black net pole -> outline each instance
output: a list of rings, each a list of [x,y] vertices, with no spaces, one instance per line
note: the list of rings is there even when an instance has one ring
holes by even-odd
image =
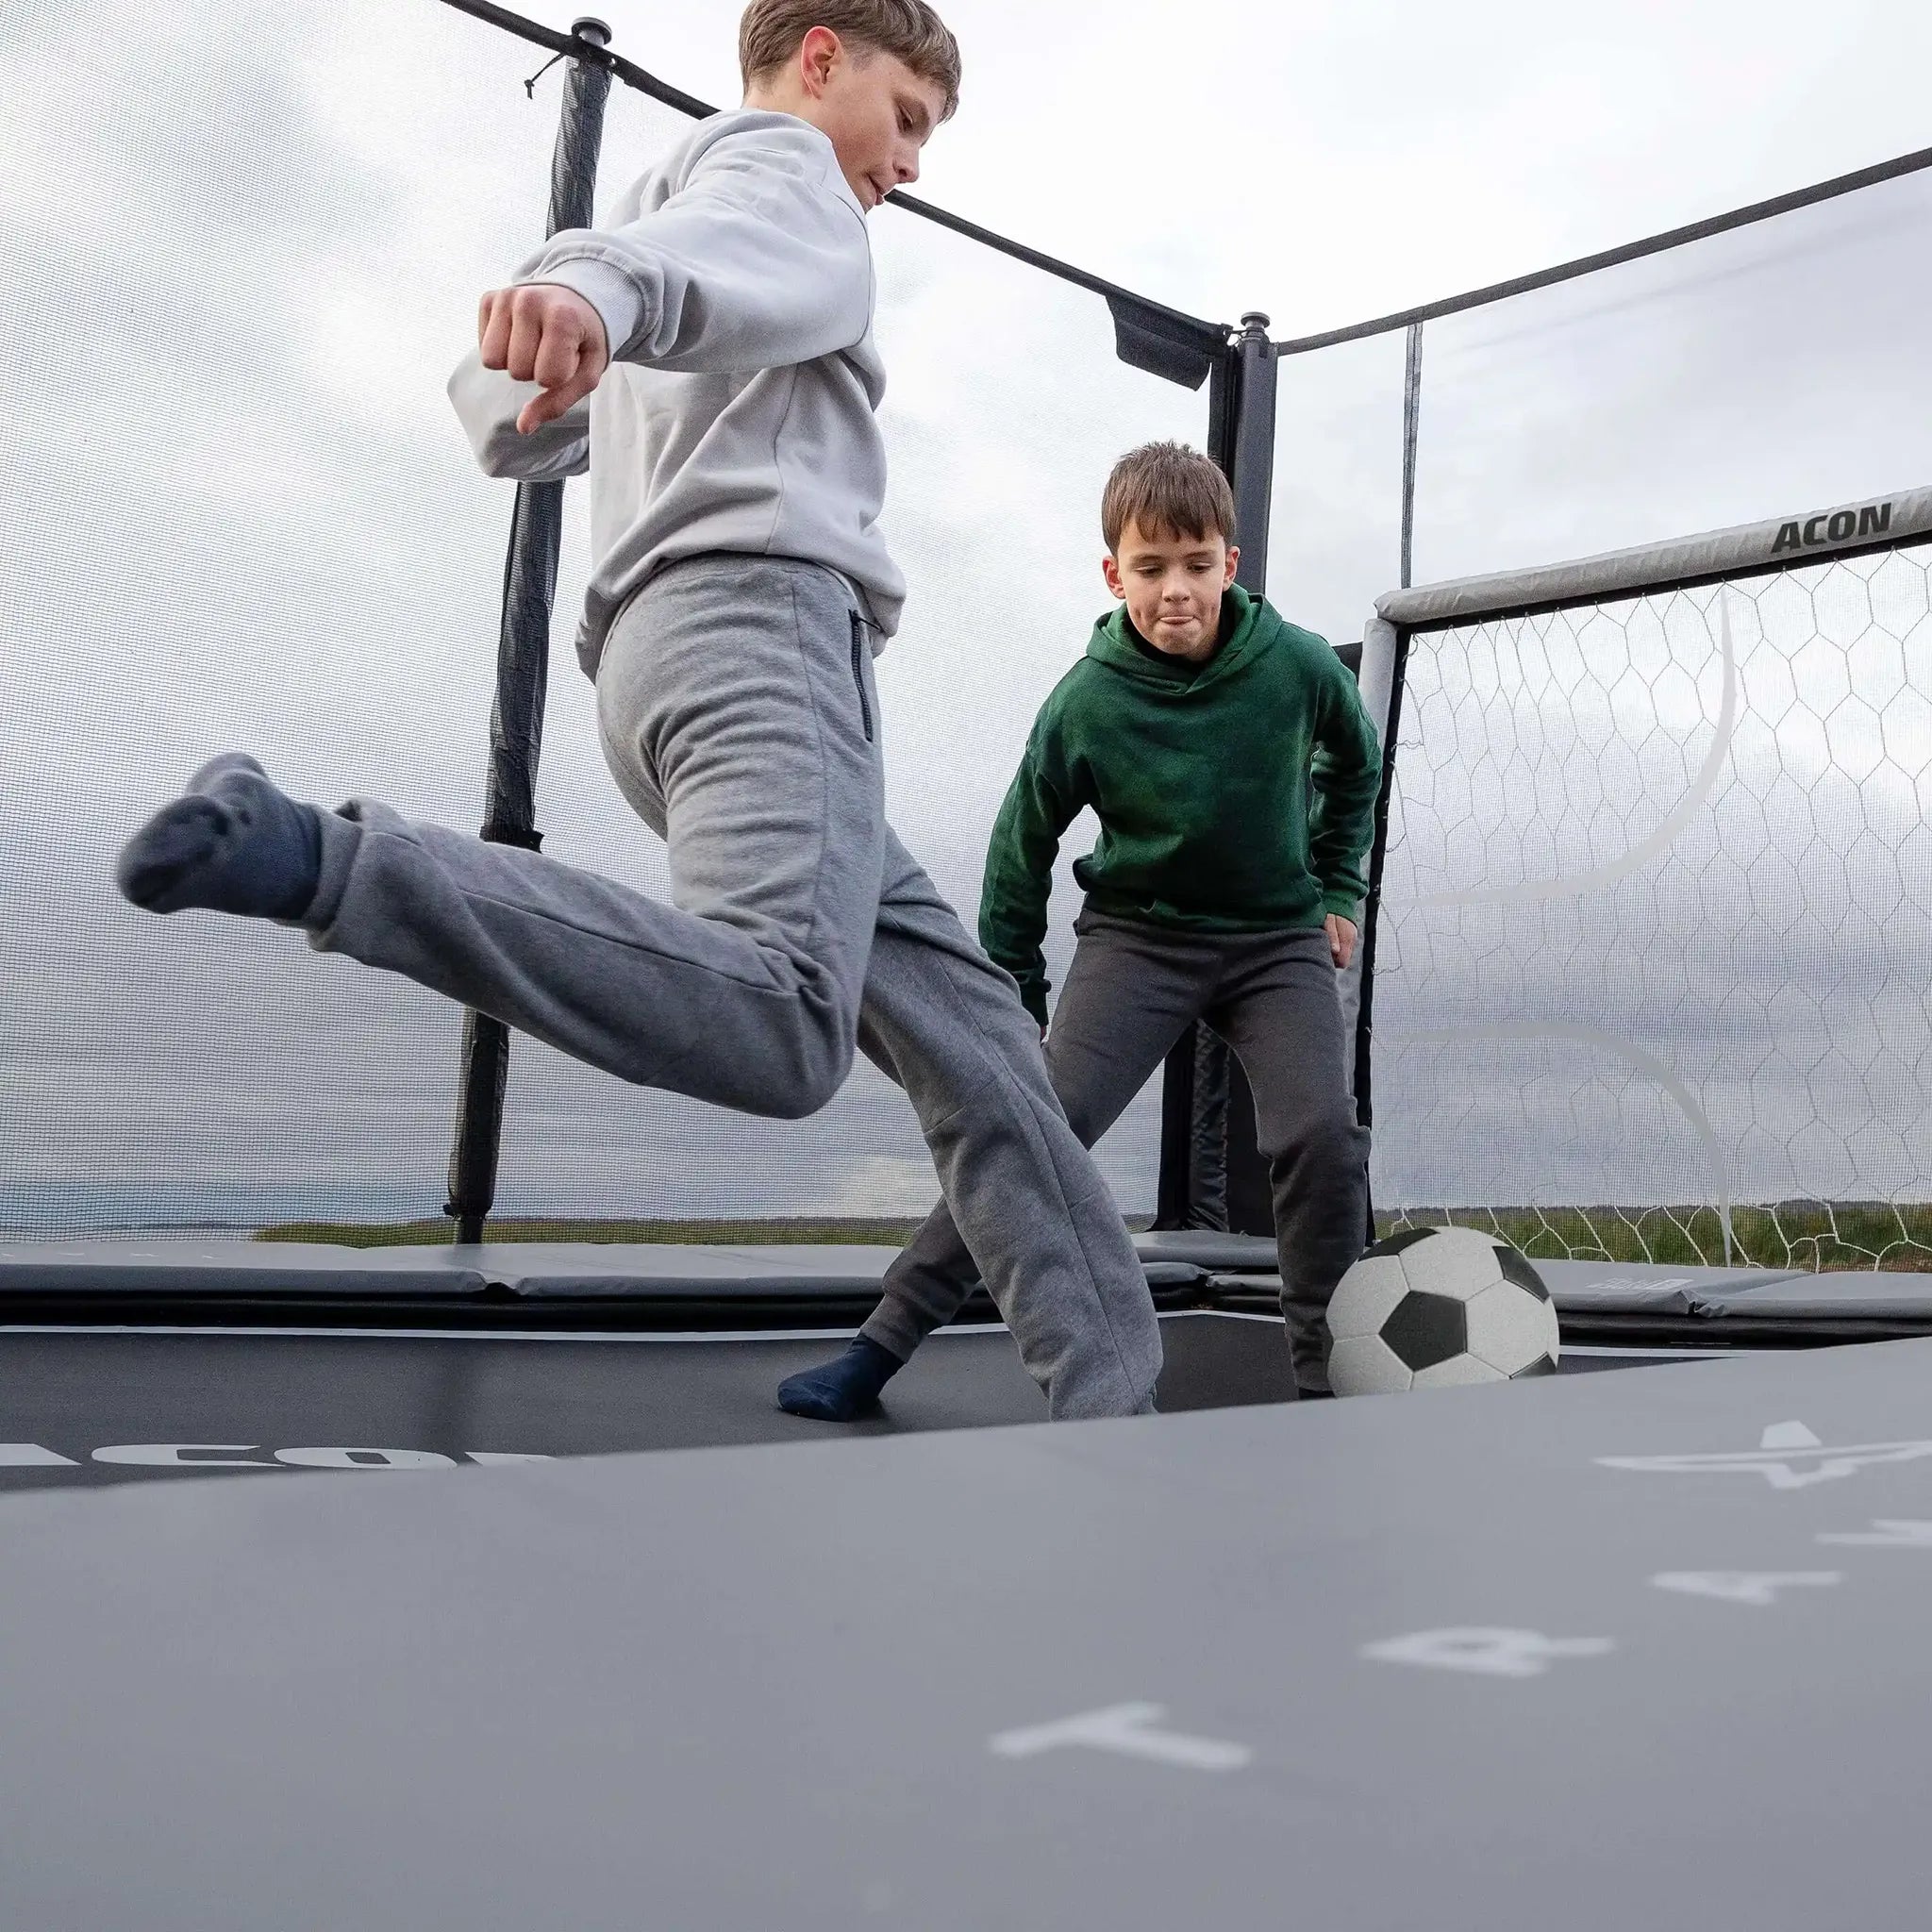
[[[1165,1065],[1162,1103],[1162,1155],[1157,1226],[1215,1228],[1263,1234],[1273,1231],[1273,1212],[1266,1166],[1257,1148],[1252,1098],[1242,1071],[1224,1041],[1208,1028],[1197,1024],[1175,1044]],[[1271,515],[1276,407],[1276,359],[1265,315],[1251,313],[1212,375],[1208,454],[1228,477],[1236,506],[1236,538],[1241,552],[1236,580],[1257,595],[1265,589]]]
[[[1410,587],[1412,579],[1414,522],[1421,392],[1424,324],[1418,321],[1408,326],[1406,356],[1401,515],[1400,583],[1403,590]]]
[[[1236,581],[1258,597],[1267,584],[1276,426],[1277,356],[1267,333],[1269,319],[1265,314],[1244,314],[1237,345],[1241,374],[1240,402],[1235,417],[1230,479],[1236,503],[1236,532],[1241,553]],[[1238,1233],[1269,1236],[1274,1232],[1274,1213],[1268,1164],[1258,1149],[1253,1097],[1244,1072],[1225,1043],[1204,1028],[1203,1041],[1213,1042],[1203,1074],[1213,1071],[1219,1089],[1224,1176],[1220,1224]],[[1203,1134],[1212,1130],[1204,1119]]]
[[[535,795],[547,684],[550,626],[562,530],[563,482],[518,484],[505,572],[497,670],[481,838],[537,850]],[[508,1058],[508,1031],[500,1021],[472,1010],[465,1015],[446,1214],[456,1221],[458,1243],[479,1242],[494,1198]],[[568,66],[562,116],[553,158],[547,234],[591,225],[605,108],[610,84],[608,69],[574,58]],[[574,23],[573,37],[593,47],[608,45],[609,28],[586,18]]]

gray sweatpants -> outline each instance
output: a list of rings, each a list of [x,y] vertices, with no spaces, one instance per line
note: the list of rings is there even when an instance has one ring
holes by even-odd
[[[608,642],[596,684],[601,732],[608,763],[629,804],[670,848],[672,906],[547,858],[404,819],[367,801],[325,815],[323,887],[306,921],[314,944],[406,975],[625,1080],[764,1116],[802,1118],[825,1105],[849,1073],[856,1044],[908,1091],[956,1217],[1055,1418],[1130,1414],[1149,1407],[1162,1352],[1150,1294],[1115,1203],[1053,1093],[1035,1027],[1008,976],[992,966],[886,824],[869,633],[842,578],[807,562],[716,554],[667,566],[627,605]]]
[[[1269,1159],[1287,1329],[1303,1388],[1326,1388],[1326,1305],[1336,1284],[1363,1250],[1370,1134],[1357,1124],[1347,1074],[1338,980],[1324,931],[1248,935],[1191,934],[1118,919],[1088,908],[1075,923],[1079,941],[1055,1012],[1046,1052],[1053,1080],[1074,1129],[1090,1147],[1102,1137],[1157,1071],[1188,1024],[1201,1020],[1229,1042],[1253,1088],[1259,1151]],[[958,1312],[974,1284],[974,1250],[941,1205],[887,1272],[884,1298],[862,1332],[902,1359]]]

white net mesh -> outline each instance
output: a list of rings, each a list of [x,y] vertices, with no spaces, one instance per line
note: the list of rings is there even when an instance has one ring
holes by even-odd
[[[188,16],[123,0],[63,18],[24,0],[0,0],[0,78],[12,108],[0,138],[8,514],[0,523],[0,645],[15,783],[0,808],[0,1231],[12,1238],[142,1226],[440,1222],[458,1076],[458,1011],[405,982],[309,954],[296,934],[199,913],[159,922],[125,906],[109,882],[120,841],[213,750],[249,749],[295,794],[327,805],[358,794],[463,830],[480,823],[510,489],[479,475],[442,391],[473,335],[477,302],[541,240],[562,80],[540,51],[443,8],[354,0],[305,11],[238,0]],[[1108,600],[1099,575],[1098,496],[1113,457],[1139,440],[1202,434],[1206,400],[1119,364],[1104,303],[891,209],[874,221],[892,479],[887,527],[912,591],[905,630],[879,667],[893,824],[971,924],[987,834],[1035,710]],[[904,1098],[868,1067],[820,1117],[787,1126],[629,1090],[522,1039],[513,1043],[498,1205],[503,1215],[663,1221],[904,1220],[938,1197],[932,1168]],[[663,853],[617,797],[597,749],[591,692],[568,647],[583,586],[588,492],[571,489],[538,808],[547,852],[652,891],[665,890]],[[619,85],[609,97],[596,203],[601,211],[691,124]],[[1154,1202],[1158,1109],[1150,1091],[1101,1154],[1124,1210]],[[1051,958],[1063,971],[1074,904],[1063,876]]]
[[[1799,1267],[1927,1268],[1932,1254],[1932,1040],[1926,994],[1932,958],[1932,544],[1923,541],[1771,574],[1415,634],[1407,657],[1375,974],[1375,1202],[1387,1225],[1454,1218],[1491,1225],[1536,1256]]]
[[[137,914],[114,894],[109,873],[119,841],[213,749],[253,748],[299,796],[390,791],[406,809],[462,825],[478,815],[507,502],[477,475],[440,389],[473,327],[476,295],[542,228],[557,99],[524,96],[530,50],[437,7],[404,9],[356,0],[321,15],[236,0],[220,16],[121,4],[74,13],[0,5],[0,75],[11,107],[0,144],[0,324],[7,335],[8,516],[0,522],[0,645],[11,772],[0,818],[0,1224],[21,1233],[434,1210],[454,1106],[457,1015],[413,987],[308,957],[293,934],[194,913],[165,922]]]

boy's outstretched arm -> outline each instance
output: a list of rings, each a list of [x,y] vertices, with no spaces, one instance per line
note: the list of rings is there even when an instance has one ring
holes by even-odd
[[[1085,802],[1066,771],[1048,712],[1041,712],[996,820],[989,848],[982,887],[979,918],[979,941],[991,958],[1015,978],[1027,1009],[1043,1029],[1047,1023],[1046,994],[1050,989],[1042,950],[1054,866],[1061,836]]]
[[[1379,791],[1381,760],[1375,731],[1363,707],[1355,682],[1339,659],[1331,659],[1317,706],[1308,838],[1311,869],[1321,889],[1337,966],[1347,965],[1367,889],[1365,863],[1373,840],[1374,808]]]
[[[519,271],[520,294],[534,293],[537,286],[570,291],[593,311],[602,325],[604,360],[634,360],[674,372],[744,375],[808,362],[859,343],[871,325],[874,282],[864,217],[841,179],[826,139],[806,124],[774,121],[726,129],[697,158],[683,187],[659,207],[612,229],[563,231]],[[558,368],[569,361],[582,317],[562,308]]]
[[[745,375],[804,363],[859,342],[870,326],[874,296],[872,262],[863,219],[845,189],[823,136],[805,125],[764,125],[726,130],[698,158],[684,187],[658,208],[607,231],[561,231],[524,263],[514,283],[481,298],[477,349],[452,377],[448,392],[487,473],[534,481],[579,473],[589,464],[587,399],[613,359],[647,362],[669,371]]]

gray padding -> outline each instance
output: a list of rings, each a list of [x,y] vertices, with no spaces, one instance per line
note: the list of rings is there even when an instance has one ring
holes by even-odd
[[[462,1249],[437,1247],[353,1248],[315,1243],[160,1241],[23,1245],[0,1249],[0,1295],[120,1294],[134,1296],[476,1296],[491,1287],[526,1298],[657,1297],[712,1301],[854,1297],[874,1294],[896,1250],[882,1246],[797,1244],[773,1247],[589,1243],[498,1243]],[[1536,1264],[1564,1313],[1740,1315],[1762,1320],[1932,1320],[1932,1274],[1867,1272],[1829,1274],[1545,1260]],[[1151,1289],[1165,1301],[1219,1284],[1248,1295],[1278,1279],[1275,1244],[1264,1238],[1201,1230],[1145,1232],[1135,1239]]]
[[[1931,1867],[1924,1826],[1927,1406],[1932,1343],[1913,1341],[1359,1401],[440,1473],[271,1474],[0,1499],[0,1792],[8,1821],[0,1931],[253,1932],[292,1923],[368,1931],[908,1926],[926,1932],[1310,1925],[1384,1932],[1627,1932],[1644,1926],[1784,1932],[1923,1926]],[[1026,1746],[1036,1728],[1126,1706],[1179,1757]],[[1529,1633],[1523,1675],[1404,1662],[1423,1632]],[[1739,1573],[1771,1577],[1762,1605],[1737,1598]]]
[[[1415,628],[1574,599],[1600,598],[1686,579],[1740,574],[1785,564],[1801,565],[1877,541],[1932,533],[1932,489],[1920,488],[1822,511],[1807,510],[1665,543],[1617,551],[1565,563],[1480,576],[1387,593],[1377,601],[1377,613],[1389,623]],[[1855,528],[1840,541],[1830,540],[1827,526],[1833,515],[1853,517]],[[1873,535],[1871,525],[1889,509],[1889,520],[1882,537]],[[1369,653],[1365,642],[1364,683],[1369,675]],[[1807,529],[1817,533],[1817,541],[1805,541]],[[1863,512],[1866,529],[1855,525]],[[1797,541],[1788,541],[1795,525]]]
[[[1700,1313],[1727,1296],[1787,1279],[1786,1273],[1750,1269],[1564,1260],[1539,1260],[1532,1263],[1548,1287],[1557,1309],[1565,1312]]]
[[[1797,1274],[1708,1297],[1706,1311],[1718,1315],[1766,1319],[1932,1321],[1932,1274],[1861,1271],[1848,1274]]]
[[[465,1254],[460,1259],[449,1248],[409,1247],[359,1249],[313,1243],[158,1240],[14,1245],[0,1249],[0,1295],[95,1293],[166,1296],[232,1293],[249,1295],[476,1295],[486,1287],[487,1275]]]
[[[1700,1316],[1720,1324],[1728,1317],[1756,1321],[1883,1320],[1932,1322],[1932,1274],[1904,1273],[1763,1271],[1624,1265],[1613,1267],[1585,1262],[1537,1262],[1560,1311],[1572,1313],[1667,1313]]]
[[[1537,1259],[1533,1264],[1559,1310],[1693,1313],[1732,1295],[1788,1281],[1815,1283],[1816,1277],[1747,1270]],[[1209,1286],[1246,1291],[1278,1288],[1278,1273],[1258,1269],[1252,1271],[1214,1270]],[[1928,1293],[1928,1311],[1932,1311],[1932,1277],[1921,1277]],[[1868,1282],[1872,1277],[1858,1274],[1850,1281]]]
[[[1397,641],[1395,625],[1378,616],[1365,625],[1358,683],[1361,700],[1380,741],[1386,744],[1388,712],[1392,690]]]
[[[1727,1318],[1764,1322],[1886,1320],[1932,1324],[1932,1274],[1854,1272],[1824,1273],[1541,1260],[1534,1263],[1560,1313],[1578,1315],[1664,1315],[1704,1318],[1717,1324]],[[1210,1301],[1217,1293],[1244,1298],[1276,1290],[1279,1277],[1270,1270],[1239,1271],[1214,1268],[1207,1284]]]
[[[1358,682],[1361,698],[1387,758],[1388,716],[1392,690],[1397,641],[1395,626],[1377,617],[1365,624]],[[1356,1074],[1356,1042],[1360,1015],[1364,946],[1358,942],[1349,967],[1340,975],[1339,990],[1343,1013],[1344,1038],[1348,1041],[1347,1067],[1352,1089]]]
[[[814,1265],[809,1248],[782,1251],[800,1257],[799,1265],[717,1266],[711,1256],[749,1251],[629,1247],[613,1251],[608,1259],[587,1251],[553,1249],[529,1263],[514,1258],[514,1248],[495,1249],[486,1270],[489,1280],[524,1298],[663,1297],[711,1300],[874,1296],[879,1292],[881,1277],[896,1250],[832,1250],[848,1258],[844,1267]],[[1187,1262],[1142,1264],[1151,1291],[1166,1295],[1205,1286],[1206,1270]],[[869,1265],[863,1257],[870,1254],[878,1257]]]
[[[475,1296],[493,1288],[529,1298],[643,1297],[719,1301],[874,1295],[897,1249],[882,1246],[804,1244],[767,1247],[652,1244],[490,1243],[464,1248],[404,1246],[366,1249],[317,1243],[153,1241],[32,1245],[0,1248],[0,1294],[120,1294],[175,1297],[229,1294],[381,1298],[386,1295]],[[1167,1300],[1205,1285],[1206,1270],[1179,1254],[1143,1262],[1151,1290]]]
[[[1159,1260],[1188,1263],[1202,1269],[1231,1274],[1266,1273],[1278,1269],[1278,1251],[1273,1239],[1210,1230],[1160,1230],[1136,1235],[1136,1246],[1143,1263]]]
[[[751,1246],[566,1243],[501,1243],[467,1250],[490,1282],[525,1298],[657,1295],[707,1297],[876,1293],[882,1274],[897,1251],[891,1247],[850,1244]]]

